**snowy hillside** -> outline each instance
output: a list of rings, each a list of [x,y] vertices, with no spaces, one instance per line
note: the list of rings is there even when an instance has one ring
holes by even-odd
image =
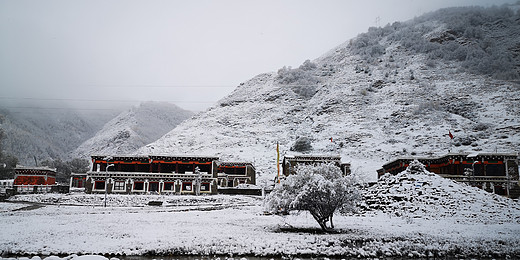
[[[89,158],[89,156],[96,154],[106,155],[121,154],[127,154],[146,144],[154,141],[171,130],[181,122],[194,114],[192,112],[184,110],[173,104],[162,102],[145,102],[122,113],[110,121],[93,137],[81,144],[73,153],[73,157],[84,158]]]
[[[87,140],[100,130],[103,125],[115,116],[112,111],[80,111],[72,108],[68,109],[66,104],[54,103],[50,109],[31,100],[31,102],[26,104],[15,104],[16,108],[9,107],[5,104],[0,104],[0,131],[4,131],[4,138],[1,143],[1,148],[4,155],[10,155],[18,158],[18,164],[29,166],[35,165],[35,158],[39,163],[50,159],[55,160],[59,159],[65,160],[68,154],[82,143]],[[53,109],[60,106],[66,109]]]
[[[520,48],[518,44],[520,28],[520,15],[505,8],[453,8],[440,10],[404,23],[396,23],[380,28],[373,28],[313,61],[306,61],[298,68],[283,68],[278,71],[259,75],[237,87],[233,93],[221,100],[219,104],[185,122],[158,140],[138,150],[139,153],[152,154],[168,153],[177,154],[199,154],[216,155],[227,160],[252,161],[257,168],[260,183],[273,179],[276,174],[276,143],[279,142],[282,154],[287,153],[298,137],[311,138],[313,150],[309,153],[341,155],[344,161],[351,162],[353,172],[365,175],[368,180],[376,180],[376,170],[389,160],[397,156],[440,154],[463,151],[518,152],[520,141],[520,89],[519,80]],[[449,130],[455,137],[450,143]]]

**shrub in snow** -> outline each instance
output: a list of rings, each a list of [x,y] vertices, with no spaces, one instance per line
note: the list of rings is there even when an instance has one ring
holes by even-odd
[[[310,139],[306,137],[299,137],[296,141],[294,145],[289,149],[292,151],[303,152],[307,152],[312,150],[312,147]]]
[[[296,168],[296,174],[290,176],[281,183],[277,185],[271,193],[266,198],[266,210],[275,214],[287,214],[291,211],[308,211],[318,223],[323,230],[327,231],[334,228],[332,219],[333,215],[337,210],[344,214],[354,211],[356,205],[361,197],[354,180],[352,176],[343,176],[340,168],[332,164],[320,164],[316,165],[298,165]],[[330,226],[326,225],[330,222]]]
[[[450,101],[445,103],[445,110],[450,113],[458,115],[468,119],[472,120],[478,116],[478,112],[477,110],[481,108],[480,104],[474,101],[469,97],[464,97],[464,98],[453,96],[449,96],[445,98]]]
[[[316,92],[316,86],[319,82],[318,78],[315,76],[317,67],[315,63],[314,63],[309,60],[307,60],[295,70],[290,67],[284,67],[278,70],[278,74],[276,80],[279,84],[290,85],[293,91],[297,94],[304,98],[311,98]]]
[[[478,123],[472,128],[476,131],[483,131],[489,129],[491,125],[487,123],[482,123],[480,122]]]
[[[386,46],[380,44],[383,37],[387,34],[392,32],[394,30],[385,30],[381,28],[371,27],[367,33],[361,34],[350,42],[350,46],[354,54],[360,55],[364,59],[371,62],[385,53]]]

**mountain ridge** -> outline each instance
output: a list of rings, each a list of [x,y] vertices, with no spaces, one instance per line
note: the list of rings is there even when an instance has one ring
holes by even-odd
[[[99,111],[89,111],[85,113],[63,104],[54,104],[54,106],[49,108],[48,105],[31,102],[31,106],[19,105],[14,108],[0,106],[0,130],[4,132],[4,136],[1,144],[2,154],[6,156],[13,156],[18,159],[18,164],[29,166],[33,166],[43,161],[50,159],[67,159],[67,153],[86,140],[101,128],[102,124],[111,116],[111,112],[96,113]],[[55,110],[54,107],[63,107]]]
[[[14,158],[18,159],[18,164],[28,166],[34,166],[46,161],[63,160],[78,158],[88,160],[93,153],[101,152],[108,154],[129,152],[155,140],[172,129],[180,122],[191,116],[193,112],[181,109],[175,105],[163,102],[145,102],[133,107],[102,110],[93,109],[89,110],[76,109],[65,104],[54,104],[49,108],[49,104],[37,104],[33,102],[30,106],[26,105],[15,105],[0,107],[0,131],[4,134],[1,145],[2,153],[2,159],[10,162]],[[23,110],[15,109],[22,106]]]
[[[176,105],[165,102],[156,102],[151,101],[144,102],[128,110],[123,112],[108,122],[91,138],[85,141],[72,152],[72,157],[90,158],[89,156],[97,154],[111,155],[116,154],[126,154],[146,144],[156,140],[163,135],[172,129],[181,122],[193,115],[193,112],[182,109]]]

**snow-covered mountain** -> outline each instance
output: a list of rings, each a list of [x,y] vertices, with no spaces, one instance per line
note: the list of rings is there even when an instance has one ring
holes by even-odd
[[[139,105],[123,112],[113,119],[106,123],[102,129],[98,131],[96,135],[86,141],[73,151],[72,157],[85,158],[95,154],[104,154],[108,155],[119,154],[125,154],[135,151],[136,149],[156,140],[166,133],[173,129],[177,125],[188,118],[193,115],[193,112],[184,110],[173,104],[164,102],[144,102]]]
[[[309,153],[342,155],[343,161],[351,162],[353,173],[362,173],[372,180],[376,179],[376,169],[392,158],[401,156],[439,154],[463,151],[518,152],[520,141],[520,72],[520,14],[506,7],[480,8],[479,7],[441,9],[406,22],[390,24],[382,28],[373,28],[313,61],[306,61],[298,68],[282,68],[277,72],[263,73],[238,86],[234,92],[206,111],[184,122],[155,142],[139,149],[137,153],[154,154],[193,154],[216,155],[226,160],[252,161],[255,165],[261,182],[273,179],[276,174],[276,144],[279,143],[282,154],[287,153],[299,137],[309,137],[313,150]],[[452,141],[448,135],[449,131],[455,136]]]
[[[100,130],[103,125],[116,115],[113,110],[107,111],[89,110],[81,111],[57,102],[50,107],[43,104],[39,104],[35,101],[31,100],[32,102],[8,105],[4,103],[0,105],[0,130],[4,135],[0,142],[0,148],[4,156],[1,160],[5,160],[7,155],[12,156],[18,159],[18,164],[31,166],[46,160],[67,159],[68,154],[82,143],[87,140]],[[56,107],[62,107],[62,109],[56,109]]]

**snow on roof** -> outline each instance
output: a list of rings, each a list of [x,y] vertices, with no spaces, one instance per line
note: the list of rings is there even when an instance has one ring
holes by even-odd
[[[302,154],[298,155],[286,155],[283,157],[289,159],[304,160],[341,160],[341,157],[338,155],[328,155],[310,154]]]
[[[443,155],[439,156],[421,157],[418,156],[402,157],[397,158],[384,164],[383,167],[389,165],[393,164],[399,161],[403,161],[424,160],[438,160],[449,157],[458,156],[466,157],[470,158],[483,157],[518,157],[518,153],[450,153]]]
[[[206,159],[219,160],[219,157],[215,156],[195,155],[178,155],[164,154],[162,155],[115,155],[111,156],[93,155],[90,157],[93,159],[98,159],[105,160],[109,157],[109,160],[113,160],[121,158],[129,160],[135,159],[140,160],[146,159],[145,160],[157,158],[187,158],[202,159]]]
[[[32,166],[28,166],[16,165],[15,170],[34,170],[51,171],[56,172],[57,169],[56,168],[52,168],[45,166],[38,166],[40,167]]]

